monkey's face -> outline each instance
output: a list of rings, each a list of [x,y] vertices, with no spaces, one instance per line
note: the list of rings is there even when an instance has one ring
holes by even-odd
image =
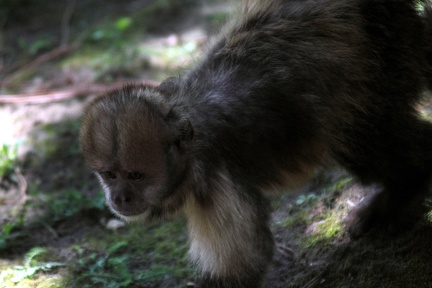
[[[81,132],[81,147],[85,160],[98,177],[104,189],[108,206],[117,215],[127,220],[146,220],[171,214],[181,206],[183,198],[178,188],[186,174],[187,162],[186,153],[176,130],[176,125],[171,125],[169,118],[163,107],[159,107],[144,97],[156,92],[142,87],[128,87],[121,91],[114,92],[99,98],[90,105],[85,114]]]

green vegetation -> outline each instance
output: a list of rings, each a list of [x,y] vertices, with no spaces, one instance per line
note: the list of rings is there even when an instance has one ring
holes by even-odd
[[[303,194],[298,197],[295,202],[296,205],[310,205],[314,203],[318,198],[316,194],[314,193],[310,193],[306,194]]]
[[[105,25],[101,25],[95,28],[90,34],[88,38],[89,41],[101,42],[105,41],[106,42],[111,42],[111,45],[121,45],[122,41],[121,40],[125,35],[125,34],[128,29],[133,23],[132,19],[129,17],[120,17],[113,22]]]
[[[27,253],[25,257],[25,261],[23,266],[15,266],[15,272],[12,281],[16,283],[19,282],[25,278],[33,278],[38,271],[49,271],[58,267],[62,267],[66,264],[57,262],[42,262],[36,259],[48,253],[48,249],[39,247],[34,247]]]
[[[19,185],[18,181],[19,182],[17,173],[19,173],[17,154],[18,148],[18,144],[13,145],[3,144],[0,148],[0,188],[5,189],[15,185]],[[17,229],[22,226],[24,222],[25,208],[21,207],[14,207],[7,212],[11,217],[0,226],[0,250],[5,248],[7,246],[7,242],[19,236],[19,232],[16,232]],[[0,197],[0,204],[2,200]]]
[[[194,277],[186,257],[188,246],[184,219],[148,224],[130,224],[112,231],[106,227],[113,216],[106,211],[104,196],[95,178],[83,163],[78,146],[80,119],[51,119],[48,115],[31,124],[31,130],[26,136],[30,140],[12,144],[5,140],[0,141],[0,235],[0,288],[18,288],[147,287],[169,287],[184,285]],[[153,0],[135,10],[131,8],[136,4],[121,2],[129,8],[113,14],[114,3],[105,3],[108,7],[100,7],[101,14],[91,19],[94,9],[82,9],[88,1],[75,1],[83,13],[74,13],[69,24],[70,32],[69,43],[77,43],[80,47],[34,65],[33,61],[54,51],[59,47],[59,37],[63,32],[57,27],[44,26],[46,20],[58,26],[66,5],[54,1],[0,0],[0,26],[4,28],[14,21],[14,31],[24,31],[5,40],[5,57],[2,80],[8,78],[1,91],[5,93],[60,89],[67,85],[81,87],[81,79],[102,84],[114,81],[149,79],[160,80],[178,73],[192,63],[200,54],[204,38],[188,35],[188,30],[177,27],[179,15],[188,22],[193,6],[198,0]],[[314,277],[326,269],[318,264],[323,258],[326,266],[336,260],[321,251],[336,251],[344,233],[342,219],[347,211],[347,198],[341,194],[353,184],[350,177],[342,177],[337,180],[325,181],[323,185],[298,196],[286,194],[273,202],[276,208],[275,239],[293,247],[299,257],[292,264],[299,271],[320,271]],[[425,264],[430,257],[427,253],[415,255],[419,265],[410,260],[408,266],[405,259],[413,259],[413,251],[422,246],[415,241],[399,241],[389,235],[389,253],[392,263],[384,262],[380,265],[370,266],[361,261],[369,252],[375,259],[376,251],[368,251],[368,245],[352,244],[350,254],[358,254],[359,258],[348,258],[341,271],[328,265],[336,274],[326,275],[327,287],[333,283],[329,276],[354,279],[353,283],[369,273],[360,273],[347,264],[357,263],[366,270],[370,267],[388,267],[390,276],[400,267],[413,267],[413,271]],[[227,12],[216,12],[204,15],[205,29],[219,27],[229,17]],[[309,287],[317,285],[296,272],[292,287]],[[24,29],[23,18],[44,27],[33,33]],[[412,243],[415,249],[394,252],[398,244]],[[19,190],[19,172],[28,180],[24,193]],[[22,192],[22,202],[9,201],[8,196]],[[432,120],[430,108],[421,109],[423,118]],[[56,115],[64,115],[61,106],[67,107],[68,102],[61,102],[56,108]],[[432,200],[429,198],[427,219],[432,223]],[[21,145],[27,145],[29,153],[21,158]],[[54,7],[59,18],[51,19],[47,16]],[[7,124],[13,134],[22,128]],[[311,260],[315,265],[298,268]],[[73,103],[84,102],[79,96]],[[413,279],[420,277],[412,272]],[[430,233],[430,228],[420,232]],[[367,238],[368,243],[377,239]],[[5,28],[2,37],[9,32]],[[23,108],[18,105],[11,110]],[[32,10],[26,10],[30,3]]]
[[[10,177],[14,172],[16,168],[17,160],[17,158],[18,144],[13,145],[5,144],[1,144],[0,151],[0,182],[4,181],[5,179]]]
[[[419,11],[424,11],[425,7],[424,2],[421,0],[417,0],[419,1],[415,1],[417,2],[416,7]]]
[[[353,180],[349,177],[342,177],[337,180],[326,185],[320,189],[319,193],[312,192],[299,195],[287,209],[287,216],[278,222],[278,226],[285,229],[292,229],[303,248],[310,248],[319,245],[324,246],[333,244],[333,242],[342,236],[344,230],[342,222],[343,215],[347,209],[339,198],[341,192],[347,189],[351,184]]]
[[[121,233],[117,233],[105,235],[103,242],[98,234],[89,237],[85,245],[72,247],[78,253],[79,257],[71,275],[80,275],[66,281],[70,287],[127,287],[132,283],[148,283],[170,277],[182,279],[191,277],[192,273],[185,258],[187,247],[184,221],[176,220],[160,224],[153,224],[149,226],[134,224],[122,229]],[[145,258],[145,267],[137,268],[143,262]]]
[[[318,203],[312,211],[314,212],[309,219],[308,228],[302,245],[306,248],[312,247],[318,244],[322,246],[325,245],[331,245],[337,239],[343,235],[344,229],[342,221],[344,213],[348,210],[339,198],[342,192],[348,188],[352,183],[352,178],[344,176],[322,189],[322,195]]]
[[[112,13],[111,17],[101,17],[97,19],[91,19],[90,9],[85,8],[90,3],[75,4],[75,10],[69,27],[68,44],[79,45],[80,49],[73,49],[62,56],[61,61],[57,61],[51,69],[36,71],[37,66],[29,65],[24,66],[18,65],[8,77],[7,89],[11,91],[19,91],[19,87],[14,84],[25,82],[37,77],[49,81],[53,76],[48,70],[61,70],[70,75],[84,73],[87,81],[94,81],[111,82],[123,77],[137,79],[142,77],[143,71],[151,72],[152,79],[161,80],[176,72],[190,62],[193,54],[197,54],[197,43],[193,40],[185,39],[163,51],[167,47],[142,42],[148,34],[153,34],[166,22],[171,21],[187,9],[196,7],[198,1],[194,0],[181,1],[167,0],[154,0],[128,14],[118,14]],[[10,39],[13,43],[13,48],[20,52],[19,58],[25,60],[22,62],[30,62],[36,59],[44,53],[50,54],[58,48],[64,31],[55,31],[42,29],[34,34],[15,37]],[[20,23],[24,15],[19,6],[24,4],[22,0],[8,0],[0,3],[0,15],[5,14],[4,22]],[[38,8],[45,11],[43,15],[48,15],[56,6],[38,0]],[[44,21],[57,25],[59,29],[64,19],[58,16],[52,18],[44,16]],[[178,62],[173,68],[168,62],[179,56]],[[165,59],[159,51],[176,54]],[[148,50],[155,50],[159,52],[146,54]],[[56,9],[65,9],[63,4]],[[83,10],[77,10],[80,5]],[[150,67],[155,71],[148,71]],[[154,68],[153,63],[158,63]],[[56,11],[56,15],[62,15]]]
[[[342,217],[340,211],[329,211],[325,214],[320,216],[318,220],[310,225],[308,233],[302,243],[303,247],[308,248],[312,247],[318,244],[322,246],[327,245],[334,243],[334,240],[338,238],[342,235],[344,231],[341,219]]]
[[[12,220],[8,222],[2,224],[0,232],[0,250],[4,249],[7,247],[8,241],[10,241],[20,236],[21,234],[20,232],[16,232],[16,229],[17,230],[23,226],[25,217],[25,208],[23,208],[22,210],[21,208],[19,215]]]
[[[90,231],[80,243],[76,243],[62,249],[67,254],[76,255],[66,263],[59,261],[47,261],[52,255],[48,248],[33,247],[25,256],[24,265],[0,261],[0,282],[9,285],[0,287],[35,287],[36,283],[42,287],[127,287],[132,283],[139,283],[144,284],[162,280],[171,277],[175,279],[191,279],[192,271],[189,267],[186,257],[187,245],[187,239],[184,220],[179,219],[170,222],[147,225],[134,224],[123,227],[121,231],[112,233],[102,230]],[[59,238],[52,227],[44,226],[52,232],[54,237]],[[70,201],[70,206],[80,205]],[[54,272],[54,276],[50,276],[48,272]],[[64,205],[57,202],[53,202],[57,205]],[[68,215],[60,214],[63,218]]]
[[[277,224],[282,227],[288,229],[296,226],[303,225],[308,222],[309,215],[314,204],[318,201],[319,197],[314,193],[309,193],[307,194],[302,194],[298,196],[294,203],[289,206],[287,210],[288,216]]]
[[[12,267],[3,267],[0,272],[0,283],[2,283],[3,287],[34,287],[31,283],[35,284],[34,280],[40,272],[50,272],[66,265],[64,263],[49,261],[50,262],[44,261],[49,255],[49,249],[38,247],[34,247],[25,255],[24,264],[22,265],[16,265]],[[61,287],[58,279],[48,278],[40,287]],[[0,267],[3,266],[0,262]]]
[[[50,35],[42,35],[37,39],[30,42],[24,38],[19,38],[17,41],[18,45],[25,55],[26,54],[32,56],[36,55],[45,50],[45,51],[53,47],[54,43],[54,38]]]
[[[50,223],[69,217],[83,210],[95,208],[101,210],[105,208],[105,201],[103,193],[99,193],[94,197],[89,197],[80,191],[72,188],[63,190],[59,193],[38,191],[33,188],[29,193],[34,199],[32,204],[37,207],[44,210],[44,214],[41,220]]]
[[[100,255],[93,253],[85,257],[83,249],[78,250],[80,257],[78,261],[78,266],[84,272],[75,279],[74,280],[76,287],[108,287],[112,288],[123,287],[127,287],[133,281],[133,277],[127,265],[128,260],[128,256],[118,256],[114,254],[120,250],[127,247],[128,243],[125,241],[121,241],[108,248],[106,252]]]

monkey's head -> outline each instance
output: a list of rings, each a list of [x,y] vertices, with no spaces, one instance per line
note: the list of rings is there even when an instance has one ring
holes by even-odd
[[[81,129],[80,140],[81,149],[86,162],[98,177],[104,189],[108,206],[115,214],[127,220],[145,220],[168,215],[174,212],[181,206],[184,196],[179,188],[188,172],[188,155],[185,143],[192,138],[192,127],[187,119],[182,119],[168,104],[159,87],[133,86],[129,85],[120,90],[112,91],[94,100],[88,107],[84,115]]]

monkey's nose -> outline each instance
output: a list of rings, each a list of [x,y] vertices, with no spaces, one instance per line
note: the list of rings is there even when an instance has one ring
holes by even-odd
[[[113,196],[113,201],[115,205],[120,207],[125,206],[133,202],[133,200],[132,193],[128,192],[129,191],[125,191],[123,192],[117,193],[114,195]]]
[[[128,216],[132,216],[139,215],[143,213],[147,210],[149,206],[144,199],[140,198],[139,194],[131,190],[115,190],[110,193],[108,202],[110,209],[114,211],[117,215]]]

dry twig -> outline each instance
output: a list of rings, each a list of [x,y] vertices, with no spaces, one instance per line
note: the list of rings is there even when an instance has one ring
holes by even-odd
[[[127,84],[131,84],[131,82],[123,82],[117,82],[109,85],[97,84],[85,87],[73,88],[57,91],[50,91],[45,93],[35,94],[26,94],[4,95],[0,95],[0,103],[13,103],[17,104],[32,103],[47,103],[69,99],[78,96],[89,94],[97,94],[102,93],[108,90],[118,89]],[[160,83],[154,81],[147,80],[149,81],[141,81],[138,83],[151,86],[156,86]]]
[[[60,47],[42,55],[30,62],[25,64],[21,62],[11,66],[4,68],[2,72],[4,73],[8,73],[20,71],[29,69],[51,60],[58,57],[77,49],[81,45],[77,44],[72,44],[72,45]],[[0,82],[0,86],[6,86],[11,83],[15,76],[15,73],[4,78],[2,82]]]

